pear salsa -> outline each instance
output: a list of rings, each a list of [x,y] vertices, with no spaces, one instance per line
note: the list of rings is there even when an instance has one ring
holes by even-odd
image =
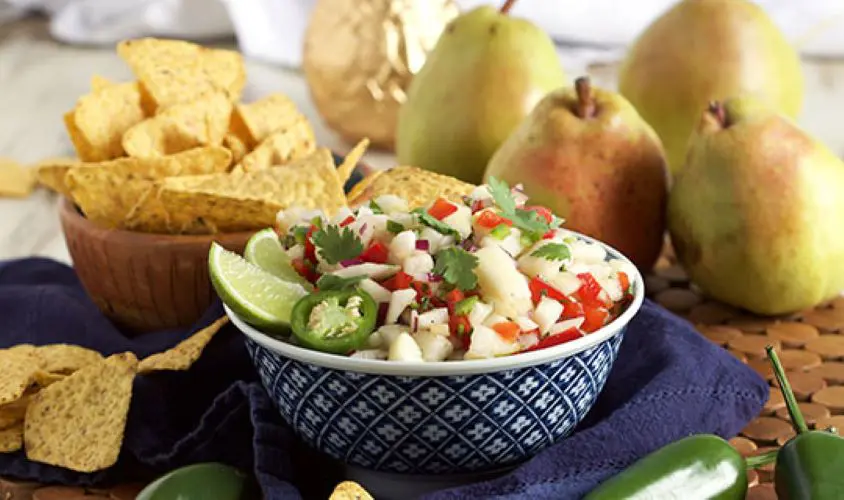
[[[608,258],[603,246],[581,239],[559,226],[564,222],[542,206],[525,206],[526,198],[518,186],[512,188],[493,178],[457,201],[441,198],[411,211],[403,198],[384,193],[353,209],[345,208],[329,219],[320,211],[291,208],[279,212],[275,229],[291,265],[311,293],[303,294],[293,306],[290,318],[292,341],[311,349],[365,359],[413,362],[429,362],[491,358],[541,349],[569,342],[595,331],[614,319],[632,298],[630,263]]]

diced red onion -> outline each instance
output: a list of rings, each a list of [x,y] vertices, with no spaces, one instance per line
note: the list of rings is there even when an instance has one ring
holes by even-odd
[[[428,251],[430,247],[430,243],[428,240],[424,239],[420,239],[416,241],[415,246],[416,249],[422,251]]]
[[[471,238],[464,240],[460,245],[463,249],[471,252],[477,250],[477,247],[474,242]]]
[[[345,268],[346,267],[350,267],[362,264],[363,262],[361,259],[357,258],[353,259],[349,259],[340,261],[340,265]]]
[[[418,325],[419,321],[418,320],[418,314],[416,311],[412,311],[411,314],[411,331],[415,334],[418,330]]]
[[[389,306],[389,302],[379,303],[378,309],[377,320],[377,324],[383,324],[385,321]]]
[[[427,281],[431,283],[441,282],[443,279],[443,277],[433,273],[428,273],[427,276]]]
[[[358,232],[359,232],[360,235],[363,235],[366,231],[368,226],[367,223],[363,223],[360,227]]]

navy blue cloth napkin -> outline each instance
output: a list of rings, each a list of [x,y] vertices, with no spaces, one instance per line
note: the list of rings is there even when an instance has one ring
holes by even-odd
[[[572,436],[499,479],[427,494],[426,499],[489,498],[576,499],[642,456],[670,442],[693,433],[714,433],[729,439],[760,411],[769,391],[766,383],[753,371],[699,335],[689,324],[647,301],[630,326],[606,386],[592,411]],[[325,498],[340,478],[336,465],[303,446],[283,422],[256,377],[240,335],[229,325],[209,345],[198,362],[188,372],[161,372],[136,378],[123,450],[117,466],[88,475],[27,461],[23,453],[0,454],[0,475],[47,482],[80,485],[102,484],[135,479],[134,475],[160,472],[198,461],[219,461],[253,471],[267,499]],[[0,348],[24,342],[36,344],[71,342],[109,354],[131,350],[140,358],[167,349],[222,315],[221,305],[215,304],[191,330],[167,330],[128,339],[103,317],[84,292],[71,268],[50,260],[33,258],[0,263]]]

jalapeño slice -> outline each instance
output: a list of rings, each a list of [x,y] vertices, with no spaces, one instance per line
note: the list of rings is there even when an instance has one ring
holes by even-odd
[[[291,325],[294,336],[301,345],[319,351],[337,354],[346,354],[365,345],[368,338],[375,328],[378,309],[374,299],[364,291],[357,289],[347,289],[316,292],[305,296],[296,303],[291,314]]]

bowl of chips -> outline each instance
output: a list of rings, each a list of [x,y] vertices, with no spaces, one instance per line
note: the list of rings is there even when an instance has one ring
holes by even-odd
[[[346,192],[367,172],[357,165],[369,142],[363,139],[344,159],[316,143],[312,125],[287,95],[274,93],[246,103],[240,100],[246,77],[243,59],[236,51],[208,48],[182,41],[146,38],[118,43],[117,52],[134,74],[135,80],[117,83],[94,75],[89,93],[79,98],[74,108],[64,115],[65,126],[78,157],[41,162],[37,172],[38,182],[65,197],[59,213],[70,256],[82,284],[104,313],[121,326],[136,332],[191,325],[215,299],[207,273],[207,254],[212,240],[239,252],[253,232],[274,224],[277,212],[289,206],[306,206],[332,213],[347,205]]]

